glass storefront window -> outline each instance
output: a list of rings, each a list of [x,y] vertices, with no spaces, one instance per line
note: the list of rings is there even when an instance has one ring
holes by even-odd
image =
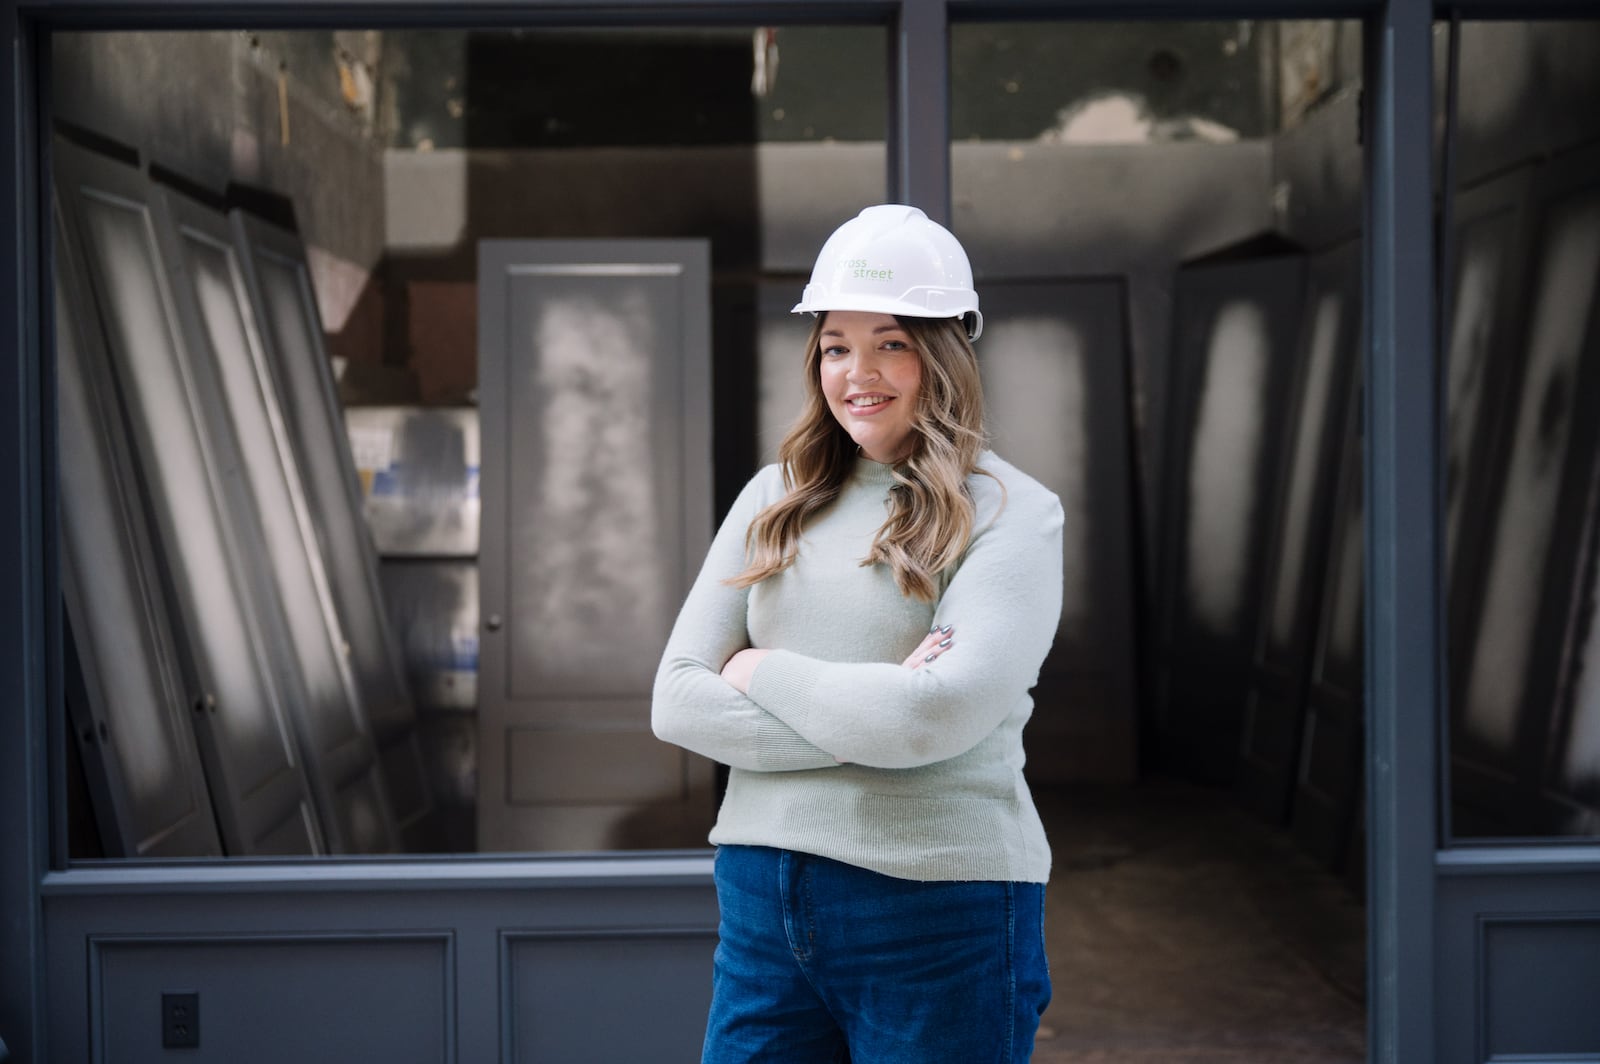
[[[53,36],[54,116],[70,136],[133,183],[196,202],[222,219],[237,205],[297,228],[326,343],[305,344],[271,301],[261,323],[245,321],[225,338],[241,353],[265,336],[302,357],[330,356],[352,448],[317,446],[326,463],[306,475],[339,488],[347,477],[381,513],[376,577],[415,711],[414,738],[379,744],[375,755],[388,777],[405,780],[406,801],[374,801],[359,833],[348,812],[352,785],[332,784],[334,829],[309,828],[279,848],[292,852],[350,852],[335,840],[393,838],[396,851],[474,852],[479,846],[477,782],[483,760],[511,755],[479,728],[478,502],[480,447],[477,400],[477,244],[487,239],[703,239],[709,246],[714,398],[714,498],[697,501],[721,513],[761,459],[762,435],[795,413],[783,399],[755,414],[758,393],[784,394],[801,352],[769,357],[774,292],[797,290],[831,227],[885,194],[888,43],[882,26],[739,27],[210,33],[64,33]],[[716,796],[704,793],[701,823],[653,831],[649,815],[633,817],[629,830],[585,832],[594,811],[575,815],[561,849],[650,848],[703,844]],[[74,858],[124,851],[100,840],[97,822],[118,814],[96,761],[70,749]],[[268,542],[272,558],[309,547],[281,542],[296,519],[284,505],[243,538],[219,525],[215,535],[235,557],[251,557],[239,542]],[[290,647],[318,646],[310,581],[279,641]],[[195,443],[185,459],[229,483],[229,444]],[[146,586],[187,578],[153,535]],[[590,793],[612,779],[631,802],[641,788],[623,763],[586,774]],[[372,655],[364,629],[341,643],[360,683]],[[639,526],[629,512],[569,514],[597,529]],[[425,778],[433,811],[415,824],[400,816]],[[614,749],[657,766],[647,729]],[[110,307],[112,318],[163,314],[149,285],[142,308]],[[131,449],[150,485],[168,457]],[[286,722],[297,697],[292,671],[279,671]],[[219,719],[250,701],[218,691]],[[324,572],[322,590],[353,578],[343,564]],[[216,304],[214,277],[205,271],[198,306]],[[290,396],[296,414],[317,399],[315,389]],[[105,624],[74,624],[79,641],[92,640]],[[278,294],[282,277],[262,269],[263,291]],[[315,690],[321,703],[342,699],[337,683]],[[92,305],[98,288],[85,284],[69,298]],[[265,409],[247,425],[260,437],[273,414]],[[398,489],[425,512],[390,505]],[[150,775],[135,763],[120,768],[136,782]],[[654,397],[634,388],[626,400],[647,405]],[[201,509],[198,488],[176,501]],[[301,796],[312,808],[322,799],[313,785]],[[197,600],[227,593],[214,580]],[[582,389],[582,366],[562,378]],[[64,454],[93,453],[76,439]]]

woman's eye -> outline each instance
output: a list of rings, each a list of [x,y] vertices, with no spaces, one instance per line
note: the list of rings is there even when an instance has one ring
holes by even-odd
[[[846,353],[846,348],[839,346],[831,346],[822,348],[822,355],[825,357],[839,357]]]
[[[895,340],[890,340],[883,343],[883,349],[893,351],[897,351],[906,350],[908,346],[905,341]]]

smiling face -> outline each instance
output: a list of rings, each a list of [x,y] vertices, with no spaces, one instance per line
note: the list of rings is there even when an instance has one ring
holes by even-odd
[[[922,383],[922,360],[910,337],[891,314],[858,311],[831,311],[826,314],[820,336],[819,383],[831,413],[868,459],[889,465],[909,455],[912,444],[912,422]]]

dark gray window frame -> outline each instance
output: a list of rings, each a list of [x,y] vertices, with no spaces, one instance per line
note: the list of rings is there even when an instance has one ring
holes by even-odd
[[[1361,18],[1366,20],[1366,422],[1367,426],[1366,613],[1368,737],[1370,1060],[1388,1062],[1433,1060],[1434,887],[1440,876],[1537,871],[1557,863],[1600,868],[1600,847],[1440,849],[1440,536],[1433,282],[1431,29],[1435,16],[1538,18],[1593,16],[1587,0],[1472,0],[1436,5],[1429,0],[1010,0],[554,0],[498,0],[444,5],[430,0],[261,0],[240,3],[146,0],[0,0],[5,77],[0,78],[0,196],[13,206],[0,231],[0,333],[11,356],[0,380],[0,498],[13,499],[0,526],[0,805],[0,1033],[20,1061],[43,1058],[45,944],[40,916],[45,895],[183,881],[198,890],[317,884],[347,890],[387,890],[395,884],[546,875],[573,881],[625,874],[626,857],[541,865],[537,861],[369,862],[66,870],[52,835],[52,811],[62,808],[56,763],[64,746],[60,712],[61,644],[56,549],[53,340],[48,304],[47,138],[38,118],[46,108],[47,36],[54,29],[501,25],[880,23],[891,27],[890,194],[949,218],[948,33],[951,21],[1011,18]]]

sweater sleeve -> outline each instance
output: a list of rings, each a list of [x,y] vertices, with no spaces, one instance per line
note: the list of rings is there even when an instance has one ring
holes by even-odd
[[[751,520],[765,504],[770,493],[763,485],[780,476],[775,465],[762,471],[745,487],[721,526],[676,621],[657,672],[652,699],[652,729],[658,738],[733,767],[755,771],[786,771],[839,767],[837,758],[800,737],[793,729],[722,679],[721,667],[734,653],[750,645],[747,629],[748,589],[729,586],[725,581],[741,572],[745,565],[745,532]]]
[[[784,650],[772,651],[754,671],[749,697],[808,741],[848,762],[882,768],[911,768],[952,758],[973,748],[1014,712],[1031,688],[1054,639],[1062,604],[1062,509],[1056,497],[1040,488],[1026,494],[1017,491],[996,520],[977,535],[936,607],[936,623],[954,625],[954,645],[934,662],[911,670],[897,663],[832,663]]]

